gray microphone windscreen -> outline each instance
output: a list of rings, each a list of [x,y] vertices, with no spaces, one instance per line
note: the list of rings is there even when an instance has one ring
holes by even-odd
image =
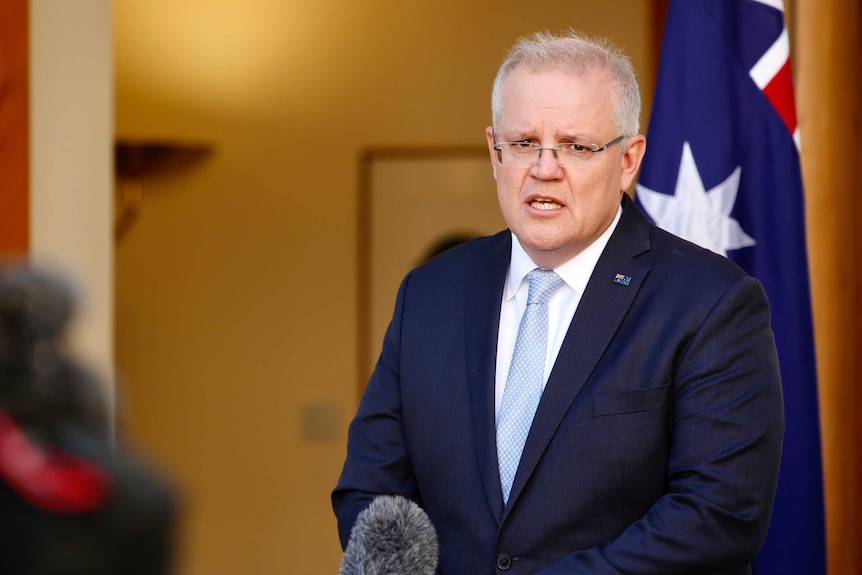
[[[340,566],[339,575],[433,575],[437,565],[439,548],[436,532],[427,514],[418,505],[402,496],[385,496],[376,497],[367,508],[360,513],[353,528]]]

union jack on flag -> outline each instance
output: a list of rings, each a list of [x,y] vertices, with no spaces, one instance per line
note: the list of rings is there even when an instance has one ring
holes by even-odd
[[[784,389],[786,426],[780,478],[769,534],[753,567],[756,575],[822,575],[826,572],[824,510],[816,374],[805,234],[804,203],[799,154],[800,148],[790,62],[790,47],[781,0],[670,0],[655,96],[648,134],[648,148],[636,190],[636,201],[653,221],[668,230],[732,259],[763,284],[770,301]]]

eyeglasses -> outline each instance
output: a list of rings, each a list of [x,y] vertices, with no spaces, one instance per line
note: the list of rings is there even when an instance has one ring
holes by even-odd
[[[494,135],[495,142],[494,147],[497,153],[497,160],[503,166],[519,168],[531,168],[537,164],[543,150],[552,151],[557,164],[564,168],[570,167],[574,168],[590,159],[593,154],[604,151],[609,147],[623,140],[627,136],[621,135],[602,146],[594,144],[573,142],[561,143],[554,147],[544,148],[539,143],[530,141],[508,142],[496,142],[496,135]]]

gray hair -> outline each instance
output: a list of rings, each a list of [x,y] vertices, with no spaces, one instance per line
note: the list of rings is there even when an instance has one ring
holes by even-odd
[[[616,105],[612,120],[622,135],[631,136],[639,133],[641,104],[641,98],[635,74],[629,58],[617,47],[604,38],[592,38],[570,29],[565,35],[556,36],[545,31],[521,38],[511,50],[499,70],[493,85],[491,104],[493,124],[496,128],[502,108],[501,88],[504,81],[513,70],[522,64],[533,70],[557,69],[579,75],[595,68],[606,70],[613,80]]]

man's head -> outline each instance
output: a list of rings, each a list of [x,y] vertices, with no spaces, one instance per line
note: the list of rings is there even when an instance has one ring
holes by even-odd
[[[579,253],[606,230],[615,217],[623,191],[629,187],[635,177],[645,150],[645,138],[639,134],[640,95],[629,59],[605,41],[589,39],[576,33],[560,36],[540,33],[519,41],[500,68],[492,93],[493,125],[486,132],[502,213],[508,225],[537,265],[548,268],[556,267]]]

